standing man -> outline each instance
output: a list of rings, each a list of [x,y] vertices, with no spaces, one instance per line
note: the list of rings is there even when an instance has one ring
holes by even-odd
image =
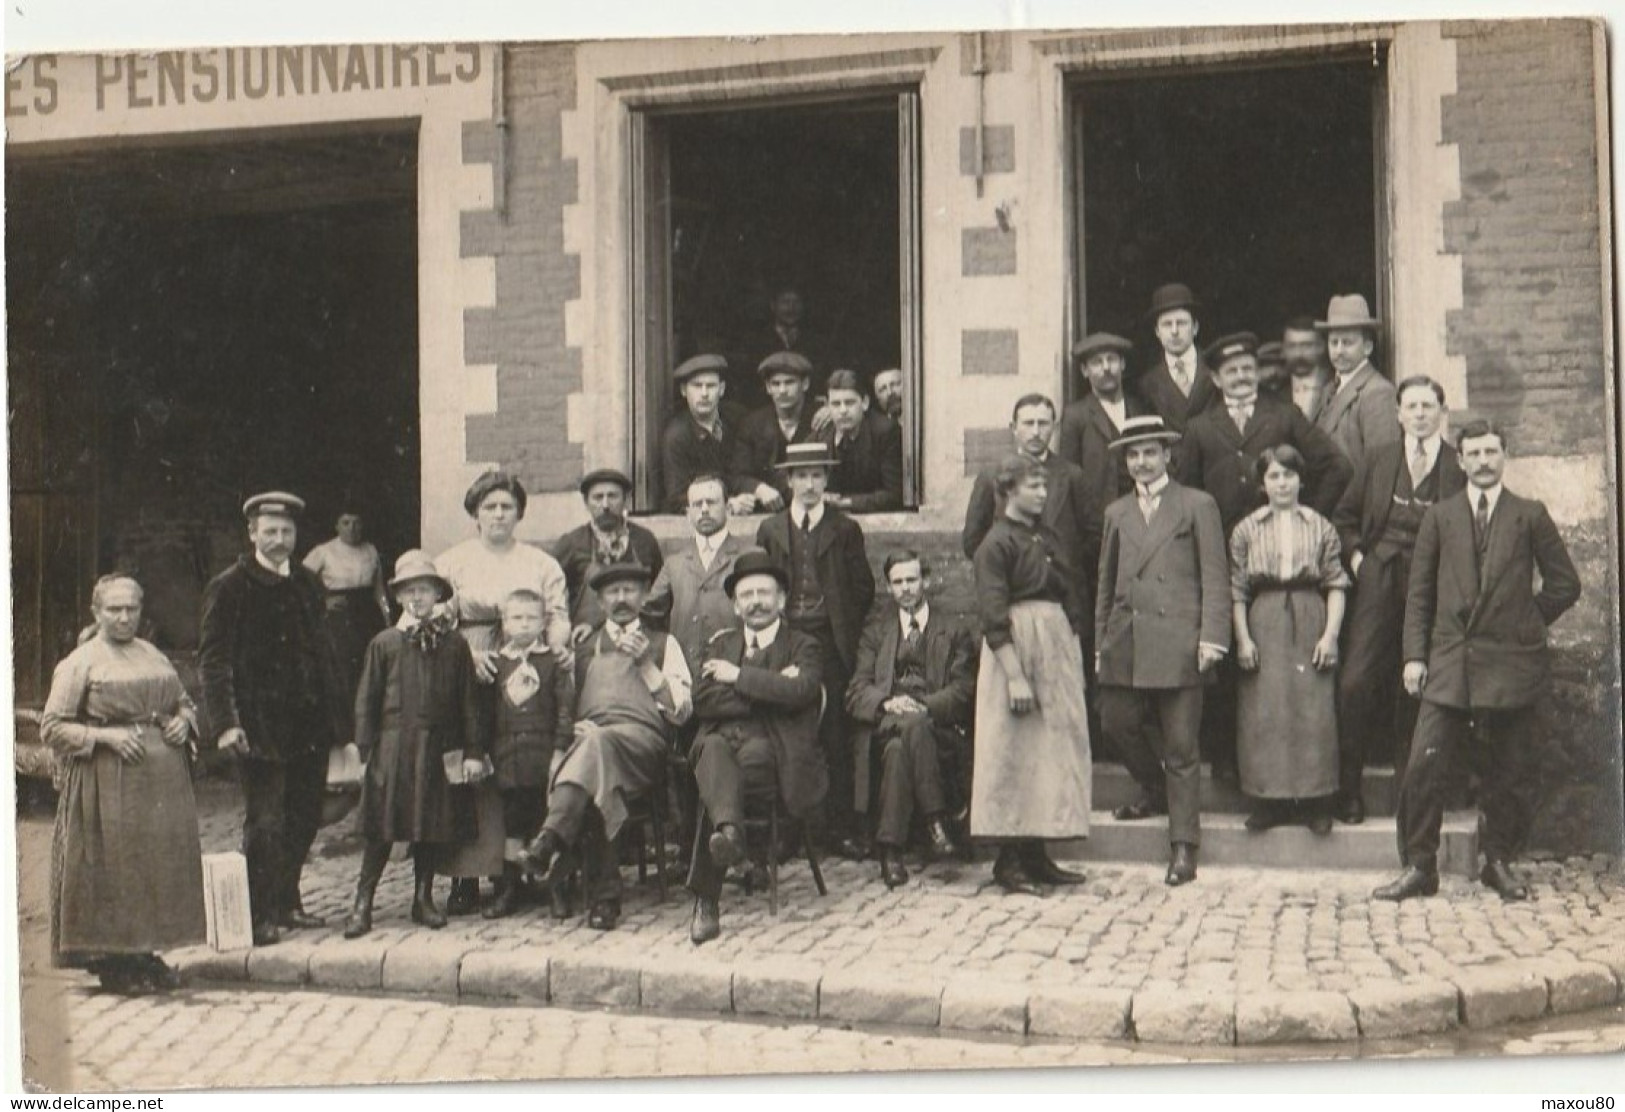
[[[827,387],[827,404],[833,420],[824,435],[837,462],[829,481],[830,499],[839,508],[856,514],[901,509],[903,480],[901,427],[882,413],[870,409],[855,372],[843,369],[832,372]]]
[[[876,403],[882,412],[900,425],[903,421],[904,401],[904,386],[902,369],[891,368],[878,371],[873,379],[872,392]]]
[[[1262,343],[1257,354],[1259,370],[1259,391],[1279,400],[1291,401],[1289,394],[1290,384],[1286,369],[1281,343],[1274,341]]]
[[[1153,324],[1161,350],[1161,359],[1141,375],[1138,384],[1139,392],[1172,431],[1182,433],[1189,419],[1208,408],[1216,395],[1209,370],[1200,360],[1194,344],[1199,331],[1199,323],[1194,314],[1201,306],[1188,286],[1176,283],[1162,286],[1154,291],[1147,316]]]
[[[1282,331],[1281,350],[1290,385],[1290,400],[1311,422],[1315,421],[1329,393],[1327,388],[1334,374],[1326,360],[1323,336],[1316,330],[1314,320],[1307,316],[1298,316],[1287,321]]]
[[[645,615],[664,626],[678,641],[692,667],[704,658],[704,647],[716,633],[734,624],[733,603],[722,587],[737,558],[749,547],[727,530],[727,511],[723,479],[714,475],[700,475],[691,481],[688,491],[687,517],[693,534],[691,542],[680,545],[660,569],[645,605]]]
[[[722,377],[729,364],[721,355],[701,354],[684,361],[673,373],[686,409],[670,418],[661,440],[662,507],[669,513],[683,512],[689,480],[699,474],[724,474],[730,490],[730,512],[744,514],[754,510],[753,481],[739,473],[737,436],[733,429],[725,425],[720,408],[727,387]]]
[[[551,552],[565,573],[572,626],[572,644],[579,644],[604,617],[596,593],[587,586],[598,570],[611,565],[630,562],[649,567],[652,576],[661,572],[663,558],[659,542],[649,530],[627,519],[632,482],[624,473],[613,469],[598,469],[584,476],[579,487],[590,521],[560,536]]]
[[[765,359],[777,353],[792,352],[804,358],[811,367],[812,395],[822,394],[823,379],[829,370],[828,355],[820,339],[805,321],[806,306],[800,290],[792,283],[781,282],[774,287],[768,305],[770,317],[769,326],[747,345],[745,367],[759,367]],[[746,381],[738,381],[740,400],[750,409],[758,408],[765,402],[760,381]]]
[[[1577,601],[1582,588],[1563,541],[1545,506],[1504,489],[1505,439],[1489,422],[1473,421],[1463,428],[1456,443],[1469,486],[1426,511],[1416,543],[1404,621],[1404,686],[1422,702],[1399,800],[1398,821],[1406,869],[1396,881],[1373,892],[1375,898],[1398,901],[1437,893],[1437,852],[1445,803],[1459,782],[1458,757],[1470,756],[1484,780],[1482,828],[1485,861],[1479,880],[1508,901],[1528,899],[1528,891],[1507,866],[1525,835],[1528,819],[1525,783],[1542,740],[1537,703],[1549,678],[1548,628]],[[1538,594],[1532,586],[1537,569],[1542,583]],[[1476,726],[1480,738],[1470,742],[1468,735]]]
[[[1086,541],[1082,569],[1092,583],[1096,576],[1100,548],[1101,518],[1105,506],[1130,490],[1133,484],[1121,454],[1111,451],[1110,444],[1119,437],[1126,420],[1150,412],[1143,402],[1123,388],[1127,357],[1132,351],[1131,341],[1103,331],[1086,337],[1073,346],[1073,355],[1089,385],[1089,394],[1067,406],[1059,424],[1056,454],[1079,467],[1100,511],[1090,513],[1085,522]]]
[[[1394,418],[1395,390],[1392,384],[1376,370],[1370,360],[1380,322],[1371,316],[1364,296],[1357,294],[1331,297],[1326,320],[1316,322],[1316,329],[1325,333],[1328,355],[1336,375],[1330,396],[1323,402],[1314,423],[1333,438],[1353,464],[1358,465],[1370,451],[1399,439],[1400,430]]]
[[[790,507],[765,519],[758,528],[757,544],[788,573],[788,598],[785,616],[792,629],[812,637],[820,647],[826,703],[819,734],[830,763],[833,794],[830,810],[832,833],[837,840],[853,834],[853,771],[851,743],[844,711],[844,694],[856,663],[858,641],[876,591],[861,528],[842,511],[824,500],[829,475],[836,462],[822,443],[789,445],[782,468],[787,474],[792,496]]]
[[[874,841],[878,844],[881,881],[890,889],[905,884],[909,875],[901,859],[916,812],[923,818],[933,853],[946,858],[960,852],[945,823],[950,804],[945,785],[968,786],[969,736],[978,661],[977,639],[970,629],[950,614],[934,614],[929,604],[930,571],[918,553],[903,548],[886,556],[883,570],[892,600],[878,602],[863,633],[852,679],[846,691],[846,708],[855,724],[855,809],[865,821],[870,810],[873,743],[880,745],[879,819]],[[861,859],[869,854],[868,830],[841,847],[847,856]],[[956,791],[960,804],[968,803],[965,791]]]
[[[724,586],[735,607],[739,622],[710,640],[695,691],[697,735],[689,754],[703,811],[687,886],[696,896],[690,939],[697,946],[720,935],[719,899],[724,872],[746,856],[743,826],[745,793],[775,792],[792,818],[805,823],[814,820],[830,785],[824,751],[819,743],[819,701],[823,686],[822,657],[817,640],[788,626],[782,615],[792,580],[785,570],[765,553],[750,552],[739,557]]]
[[[1136,488],[1107,507],[1094,619],[1101,726],[1142,790],[1142,801],[1119,810],[1119,819],[1137,819],[1165,813],[1169,816],[1170,863],[1164,880],[1175,887],[1195,879],[1200,834],[1200,774],[1199,731],[1202,718],[1204,677],[1227,656],[1231,635],[1229,573],[1220,514],[1212,497],[1168,478],[1169,446],[1179,438],[1157,415],[1130,419],[1111,447],[1122,451]]]
[[[1340,794],[1335,817],[1352,825],[1365,821],[1361,779],[1373,744],[1392,737],[1395,746],[1394,767],[1402,777],[1419,705],[1401,688],[1402,634],[1412,555],[1423,517],[1429,507],[1459,493],[1467,483],[1454,448],[1442,441],[1441,428],[1446,414],[1444,388],[1426,375],[1402,380],[1397,390],[1402,440],[1380,446],[1360,463],[1332,518],[1354,583],[1338,695]]]
[[[245,804],[243,851],[247,860],[254,945],[261,946],[279,942],[281,929],[320,927],[324,921],[303,911],[300,893],[301,872],[319,826],[329,749],[339,740],[345,699],[323,630],[323,588],[313,572],[291,562],[304,500],[285,492],[267,492],[247,499],[243,509],[253,550],[207,584],[202,607],[199,664],[205,711],[219,748],[239,756]]]
[[[783,460],[785,448],[792,443],[815,440],[813,407],[806,402],[813,364],[796,352],[782,351],[769,354],[758,367],[770,403],[751,412],[740,425],[738,470],[749,475],[756,509],[765,512],[776,512],[784,507],[789,488],[775,468]]]

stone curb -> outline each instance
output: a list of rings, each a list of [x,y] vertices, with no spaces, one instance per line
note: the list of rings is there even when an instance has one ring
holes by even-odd
[[[368,990],[492,1000],[712,1015],[727,1014],[1069,1038],[1197,1045],[1262,1045],[1287,1042],[1345,1042],[1436,1033],[1463,1026],[1480,1029],[1517,1021],[1608,1007],[1625,999],[1625,944],[1610,943],[1578,954],[1555,952],[1543,958],[1458,967],[1441,977],[1373,983],[1351,991],[1273,991],[1236,995],[1233,990],[1116,989],[957,976],[939,980],[867,966],[826,970],[811,958],[778,958],[728,965],[699,954],[676,965],[645,954],[594,948],[561,954],[543,946],[497,948],[461,936],[382,931],[350,942],[331,932],[289,938],[272,948],[221,953],[200,946],[166,955],[187,980]]]

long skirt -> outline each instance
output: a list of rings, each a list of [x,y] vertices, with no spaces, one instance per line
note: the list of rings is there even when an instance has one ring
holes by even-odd
[[[1088,836],[1092,785],[1090,739],[1084,694],[1084,677],[1080,646],[1060,605],[1045,601],[1016,602],[1010,610],[1012,641],[1037,705],[1024,716],[1011,715],[1008,704],[1008,683],[1002,667],[985,642],[982,646],[976,703],[971,812],[971,835],[992,838],[1072,839]]]
[[[354,732],[354,703],[361,670],[367,648],[374,636],[383,629],[384,619],[378,607],[374,588],[369,586],[344,590],[329,590],[325,601],[324,632],[331,648],[344,696],[345,740],[352,740]]]
[[[1338,754],[1335,671],[1318,672],[1312,665],[1313,650],[1325,626],[1326,603],[1318,589],[1308,587],[1258,592],[1248,608],[1248,626],[1260,656],[1257,672],[1240,672],[1238,687],[1238,758],[1241,788],[1247,795],[1264,799],[1312,798],[1331,794],[1338,790]]]
[[[51,923],[54,961],[61,965],[79,965],[99,955],[156,952],[204,941],[205,921],[201,855],[194,796],[184,751],[165,744],[157,727],[143,727],[144,760],[127,764],[109,749],[97,747],[89,759],[70,759],[58,805],[53,838]]]

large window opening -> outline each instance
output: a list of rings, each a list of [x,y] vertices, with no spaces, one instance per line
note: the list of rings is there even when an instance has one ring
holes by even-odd
[[[144,635],[177,656],[195,649],[202,588],[207,580],[247,549],[240,502],[256,489],[289,488],[310,504],[296,559],[331,535],[338,510],[349,500],[361,507],[368,534],[386,561],[418,541],[419,513],[416,134],[400,131],[11,157],[6,181],[15,664],[19,704],[43,701],[51,670],[88,620],[89,589],[97,573],[132,571],[146,586]]]
[[[916,505],[915,454],[919,436],[917,94],[911,91],[720,109],[642,110],[633,113],[633,286],[635,328],[632,335],[634,463],[645,508],[657,506],[660,431],[683,404],[671,383],[671,369],[694,354],[722,353],[730,364],[724,416],[736,419],[769,402],[756,370],[763,357],[784,345],[771,306],[776,294],[791,288],[800,295],[803,311],[794,348],[807,354],[815,366],[815,389],[836,368],[855,370],[867,388],[878,371],[901,367],[904,373],[905,503]]]
[[[1384,58],[1367,54],[1356,60],[1215,72],[1088,76],[1074,84],[1077,332],[1118,331],[1140,345],[1140,367],[1156,357],[1156,342],[1143,315],[1156,285],[1186,282],[1204,303],[1199,343],[1242,329],[1277,339],[1283,322],[1301,313],[1321,318],[1333,293],[1362,292],[1386,320],[1385,229],[1381,200]]]

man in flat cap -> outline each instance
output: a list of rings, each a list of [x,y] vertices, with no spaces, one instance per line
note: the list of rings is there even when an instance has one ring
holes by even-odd
[[[1176,282],[1156,288],[1146,317],[1152,322],[1161,351],[1157,362],[1142,372],[1136,385],[1140,394],[1174,432],[1182,432],[1190,418],[1207,409],[1216,396],[1209,368],[1202,362],[1195,344],[1200,328],[1195,314],[1201,305],[1188,286]]]
[[[742,421],[739,431],[739,468],[754,484],[750,491],[754,499],[754,509],[764,512],[775,512],[783,508],[789,496],[789,489],[782,472],[776,470],[788,445],[816,440],[814,406],[807,400],[813,365],[801,354],[791,351],[778,351],[767,355],[758,369],[770,403],[754,410]]]
[[[249,498],[243,508],[253,550],[207,584],[202,605],[199,666],[205,713],[219,748],[239,757],[245,804],[243,851],[247,860],[254,945],[277,943],[281,930],[322,926],[322,920],[303,911],[300,890],[302,870],[319,826],[329,750],[342,739],[345,702],[354,695],[340,690],[339,675],[323,630],[323,586],[313,572],[291,561],[304,502],[290,493],[270,492]]]
[[[871,407],[855,371],[840,368],[830,374],[827,389],[827,407],[833,419],[822,435],[836,461],[826,497],[838,507],[852,513],[868,513],[902,509],[903,500],[903,468],[901,428],[891,418]]]
[[[777,795],[793,820],[814,822],[830,785],[824,751],[819,742],[820,695],[823,688],[823,656],[816,638],[792,628],[783,615],[792,580],[783,566],[766,553],[755,551],[740,556],[724,584],[739,620],[711,638],[695,689],[696,740],[690,751],[701,807],[701,824],[687,885],[696,897],[690,937],[697,946],[720,935],[719,900],[724,871],[747,856],[743,825],[745,795]]]
[[[723,376],[729,364],[721,355],[701,354],[682,362],[673,373],[684,403],[684,411],[673,415],[663,433],[661,443],[661,507],[668,513],[682,513],[689,481],[697,474],[719,474],[728,482],[731,513],[750,513],[754,508],[754,482],[738,471],[740,457],[735,430],[724,422],[720,406],[726,390]]]
[[[604,618],[596,592],[587,587],[598,570],[615,564],[636,563],[649,568],[652,577],[658,575],[664,562],[659,542],[649,530],[627,519],[632,482],[624,473],[614,469],[599,469],[585,475],[578,486],[589,516],[588,522],[562,535],[552,547],[552,554],[565,573],[572,626],[572,644],[580,644]]]
[[[672,742],[672,731],[686,722],[692,712],[690,670],[675,637],[643,628],[640,617],[652,577],[648,567],[634,563],[617,563],[598,569],[590,583],[606,616],[574,654],[577,698],[574,737],[551,777],[547,814],[542,831],[526,851],[527,863],[552,888],[579,864],[590,909],[586,924],[596,930],[613,930],[621,913],[621,882],[612,844],[627,816],[627,799],[652,790]]]
[[[1360,293],[1331,297],[1325,321],[1316,321],[1316,329],[1325,335],[1328,355],[1336,377],[1328,396],[1321,406],[1314,423],[1335,441],[1354,466],[1358,466],[1370,451],[1400,439],[1401,432],[1396,416],[1395,386],[1375,369],[1371,359],[1380,322],[1372,316],[1365,299]]]

